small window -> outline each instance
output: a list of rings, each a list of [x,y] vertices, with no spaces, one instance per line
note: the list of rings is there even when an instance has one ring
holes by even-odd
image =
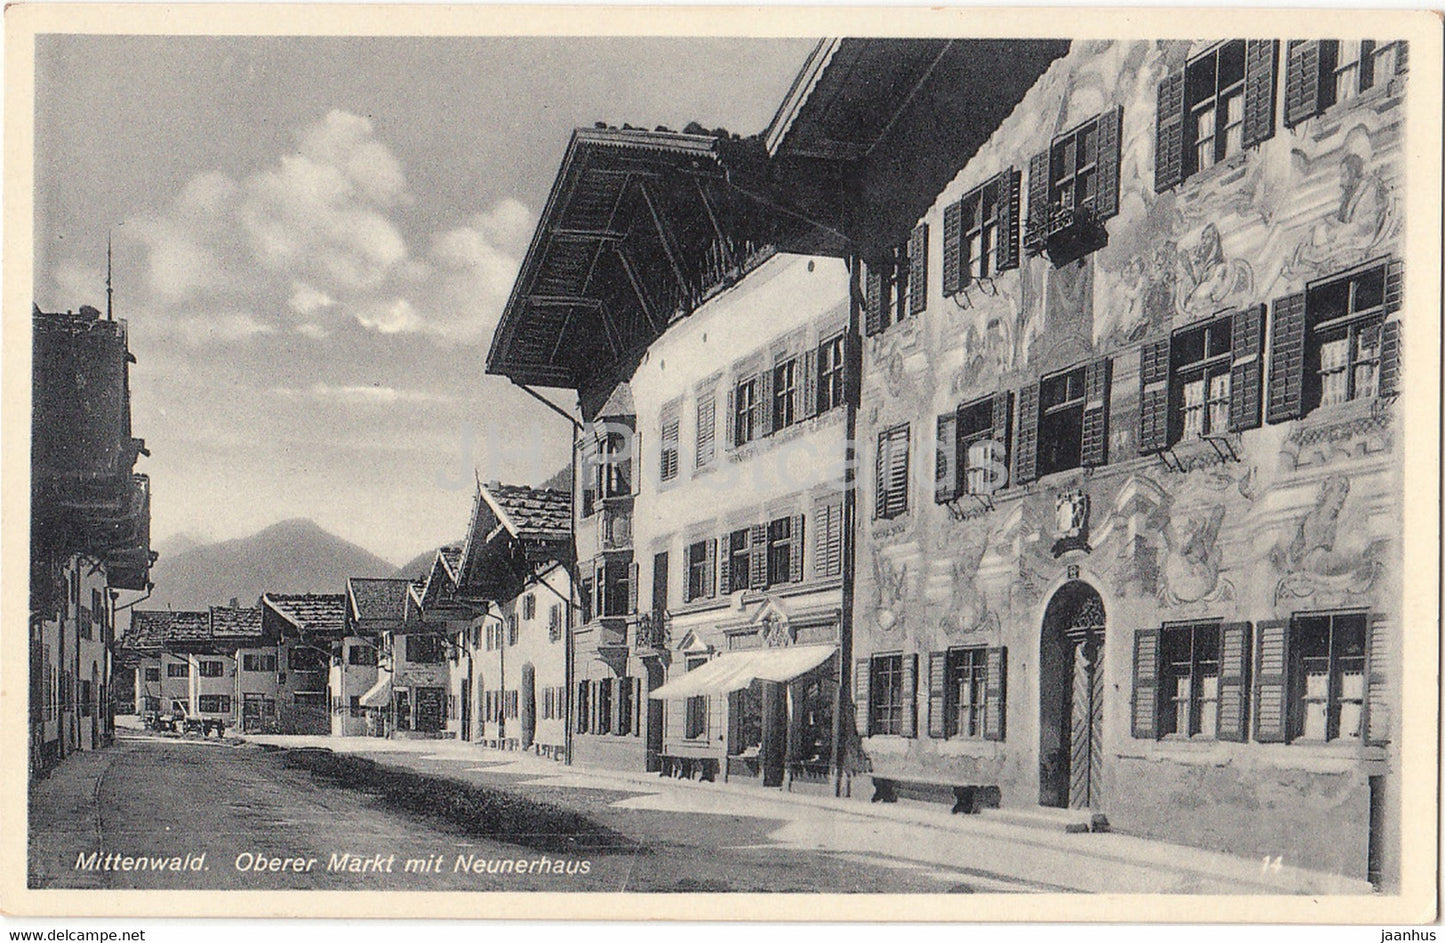
[[[790,426],[796,421],[797,415],[796,405],[799,394],[799,364],[797,358],[791,358],[773,366],[773,428],[777,430]]]
[[[352,644],[348,650],[348,656],[349,664],[355,666],[375,666],[377,662],[377,650],[370,644]]]
[[[189,677],[189,664],[173,662],[167,665],[167,676],[173,678],[185,678]]]
[[[731,532],[728,536],[728,556],[729,568],[727,592],[734,592],[747,589],[749,584],[750,568],[750,533],[748,528],[742,528]]]
[[[1172,397],[1178,411],[1180,428],[1185,439],[1224,434],[1230,428],[1232,319],[1226,316],[1177,333],[1171,345]]]
[[[1186,165],[1185,176],[1202,171],[1242,151],[1245,102],[1245,40],[1235,40],[1222,44],[1188,63],[1185,76],[1186,114],[1186,139],[1190,145],[1185,154]]]
[[[198,674],[201,677],[212,678],[224,677],[224,662],[217,660],[200,660],[198,663]]]
[[[231,699],[229,695],[215,694],[199,695],[198,704],[200,713],[231,713]]]
[[[532,621],[536,616],[536,599],[535,594],[529,593],[523,597],[522,614],[522,618]]]
[[[303,646],[298,646],[288,649],[288,662],[290,671],[325,671],[328,654],[317,649]]]
[[[248,653],[243,656],[243,670],[247,672],[275,672],[277,664],[276,656],[272,654]]]
[[[1000,245],[999,206],[1001,195],[1001,178],[996,177],[983,186],[972,191],[964,197],[962,204],[962,238],[961,247],[964,285],[979,279],[992,277],[999,272],[999,251]]]
[[[957,412],[957,457],[963,473],[963,493],[973,495],[987,495],[998,491],[1007,483],[1009,414],[1009,393],[1000,393],[962,406]]]
[[[660,432],[659,475],[660,480],[666,482],[676,478],[679,470],[680,419],[679,415],[680,404],[673,403],[663,409]]]
[[[618,712],[618,725],[615,733],[621,737],[632,733],[633,695],[632,677],[619,677],[613,682],[617,688]]]
[[[1085,394],[1084,388],[1085,368],[1082,366],[1042,379],[1039,390],[1038,476],[1080,467],[1082,459],[1082,441]]]
[[[597,708],[598,724],[596,733],[608,735],[612,730],[613,685],[611,679],[605,679],[597,684]]]
[[[987,666],[987,649],[982,646],[950,650],[947,655],[947,692],[952,701],[951,726],[946,735],[970,739],[982,739],[984,730]]]
[[[685,721],[684,734],[686,739],[693,740],[706,739],[708,731],[708,699],[705,695],[687,698],[685,704]],[[704,658],[688,658],[687,663],[687,671],[698,669],[708,661]]]
[[[1306,293],[1307,331],[1305,401],[1307,410],[1316,406],[1328,406],[1376,396],[1379,391],[1382,328],[1385,312],[1385,266],[1376,266],[1362,272],[1337,279],[1311,289]]]
[[[687,599],[693,600],[712,595],[709,591],[710,576],[709,572],[708,541],[704,540],[690,544],[687,550]]]
[[[1361,736],[1361,723],[1365,692],[1365,669],[1366,615],[1362,613],[1296,615],[1291,628],[1291,662],[1290,693],[1293,704],[1291,720],[1292,739],[1331,741],[1339,739],[1356,740]]]
[[[590,683],[584,679],[577,683],[576,712],[576,732],[581,733],[590,733]]]
[[[588,577],[581,580],[580,604],[581,610],[581,620],[583,624],[591,622],[595,614],[593,604],[595,596],[595,582],[593,577]]]
[[[845,393],[845,336],[840,334],[822,342],[818,349],[819,381],[817,410],[819,414],[826,412],[836,407],[843,405]]]
[[[899,654],[874,656],[870,664],[869,700],[870,730],[873,735],[899,735],[903,734],[904,695],[903,656]]]
[[[514,646],[518,643],[519,631],[519,620],[516,613],[511,613],[506,618],[506,633],[508,646]]]
[[[406,659],[409,663],[420,664],[441,664],[445,659],[446,648],[445,641],[440,635],[429,634],[425,635],[414,635],[406,635],[405,649]]]
[[[563,626],[562,609],[560,603],[554,603],[549,607],[548,620],[548,636],[549,642],[556,642],[561,639],[563,632]]]
[[[1163,701],[1159,716],[1159,734],[1189,737],[1215,738],[1218,713],[1220,673],[1220,624],[1216,622],[1165,625],[1161,632],[1163,685],[1162,690]]]
[[[875,517],[879,519],[890,519],[901,515],[908,510],[909,442],[909,426],[905,423],[882,432],[878,437],[875,489],[876,493]]]
[[[783,517],[771,521],[767,527],[767,577],[769,586],[788,582],[791,578],[795,540],[792,531],[793,517]]]
[[[161,680],[160,673],[160,669],[157,667],[145,667],[145,682],[158,682]]]
[[[740,446],[752,441],[760,435],[762,427],[762,404],[759,397],[759,382],[757,376],[751,376],[740,381],[734,389],[734,445]]]

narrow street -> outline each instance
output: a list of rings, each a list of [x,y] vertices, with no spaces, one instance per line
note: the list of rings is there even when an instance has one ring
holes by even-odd
[[[484,751],[457,742],[279,737],[246,742],[167,738],[125,730],[114,748],[73,756],[31,792],[31,885],[38,888],[327,889],[996,893],[1000,892],[1359,893],[1358,883],[1290,868],[1263,874],[1256,862],[1113,834],[1068,834],[904,803],[888,807],[775,793],[735,785],[707,784],[569,769],[530,757]],[[421,812],[379,786],[338,784],[305,762],[318,756],[343,765],[379,760],[382,770],[423,784],[422,793],[458,790],[481,796],[540,830],[502,842],[478,833],[455,814]],[[565,820],[576,826],[577,848],[560,850],[545,823]]]

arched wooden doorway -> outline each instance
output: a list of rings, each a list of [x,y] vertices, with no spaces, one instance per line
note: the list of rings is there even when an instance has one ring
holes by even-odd
[[[1040,805],[1076,808],[1100,808],[1102,780],[1102,726],[1104,693],[1102,652],[1105,635],[1105,611],[1099,593],[1085,582],[1073,580],[1060,587],[1048,604],[1042,624],[1040,651]]]

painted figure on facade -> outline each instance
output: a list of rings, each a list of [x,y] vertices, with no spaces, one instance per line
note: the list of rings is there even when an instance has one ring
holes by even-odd
[[[1377,172],[1366,172],[1364,158],[1358,153],[1347,153],[1339,161],[1340,199],[1337,211],[1312,226],[1308,235],[1297,249],[1289,267],[1292,271],[1308,274],[1324,273],[1368,256],[1371,250],[1392,236],[1396,227],[1392,193]]]

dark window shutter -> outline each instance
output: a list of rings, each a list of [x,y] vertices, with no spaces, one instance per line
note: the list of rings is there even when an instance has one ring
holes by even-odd
[[[1272,424],[1301,417],[1303,411],[1304,354],[1306,327],[1306,297],[1303,292],[1274,300],[1273,304],[1266,418]]]
[[[726,398],[725,423],[725,448],[730,451],[736,447],[736,386],[730,386],[727,391]]]
[[[1362,721],[1362,736],[1366,743],[1372,745],[1383,745],[1391,740],[1391,700],[1390,669],[1392,660],[1390,656],[1392,638],[1389,621],[1382,614],[1374,613],[1369,616],[1367,631],[1367,653],[1365,705],[1365,715]]]
[[[946,677],[947,652],[931,652],[928,657],[928,737],[936,739],[945,739],[948,734],[947,716]]]
[[[1378,391],[1380,396],[1394,396],[1400,392],[1399,382],[1400,370],[1400,320],[1391,320],[1382,324],[1381,341],[1381,361]]]
[[[640,568],[638,563],[634,562],[628,565],[628,614],[634,614],[638,613],[639,585]]]
[[[1286,96],[1283,120],[1286,128],[1292,128],[1321,111],[1322,95],[1321,40],[1291,40],[1287,48],[1286,85]]]
[[[611,732],[615,735],[620,735],[626,732],[623,727],[622,698],[622,678],[615,677],[606,680],[602,683],[609,686],[611,692],[609,707]]]
[[[1004,741],[1006,733],[1007,655],[1007,647],[990,647],[986,654],[985,703],[983,735],[985,740]]]
[[[1247,40],[1245,56],[1244,107],[1242,142],[1244,147],[1256,146],[1274,135],[1276,106],[1276,69],[1278,58],[1278,40]]]
[[[885,432],[878,436],[875,460],[875,502],[874,515],[875,519],[883,519],[887,517],[888,509],[888,483],[890,476],[891,447],[889,434]]]
[[[1015,484],[1024,484],[1037,478],[1037,442],[1039,411],[1039,384],[1035,382],[1021,388],[1018,395],[1017,428],[1015,439],[1014,471],[1013,478]]]
[[[1258,742],[1286,742],[1288,738],[1289,712],[1289,646],[1290,624],[1288,620],[1261,621],[1256,628],[1256,647],[1254,693],[1254,739]]]
[[[642,677],[634,677],[631,682],[633,690],[632,701],[633,720],[632,727],[633,736],[641,736],[642,731],[644,695],[642,689]]]
[[[706,539],[704,543],[704,562],[703,593],[706,598],[713,598],[717,593],[718,551],[718,541],[714,539]]]
[[[749,551],[750,573],[749,584],[750,588],[765,588],[767,584],[767,559],[768,555],[767,526],[763,524],[751,526]]]
[[[843,566],[843,543],[845,538],[844,521],[844,506],[840,501],[827,505],[826,553],[821,556],[820,564],[824,567],[823,575],[836,576],[841,575]]]
[[[1155,191],[1161,193],[1182,182],[1184,162],[1184,70],[1181,68],[1170,73],[1158,83],[1155,164]]]
[[[1407,41],[1400,41],[1397,45],[1395,74],[1402,74],[1408,71],[1408,54],[1410,43]]]
[[[1097,218],[1102,222],[1117,215],[1119,207],[1122,122],[1122,105],[1102,114],[1098,120],[1097,192],[1094,205]]]
[[[1403,302],[1403,260],[1393,259],[1386,265],[1384,306],[1387,314],[1395,313],[1401,309]]]
[[[888,517],[894,517],[905,513],[908,508],[909,458],[910,432],[909,427],[905,426],[899,429],[895,429],[891,436],[888,489]]]
[[[1112,360],[1108,358],[1102,358],[1086,364],[1084,385],[1085,389],[1085,401],[1082,423],[1081,464],[1086,467],[1102,466],[1108,462],[1108,429]]]
[[[1049,216],[1050,168],[1050,155],[1047,149],[1030,158],[1029,171],[1027,216],[1025,221],[1024,246],[1034,252],[1040,251]]]
[[[792,516],[791,525],[789,571],[789,581],[794,582],[802,582],[804,575],[804,564],[805,514],[797,514]]]
[[[940,504],[958,497],[960,476],[960,457],[958,453],[957,426],[957,413],[951,412],[937,417],[937,437],[935,471],[935,501]]]
[[[880,333],[885,328],[886,281],[880,266],[868,265],[866,270],[865,287],[865,332],[870,336]]]
[[[731,546],[729,533],[723,533],[716,542],[719,549],[718,560],[718,595],[726,595],[732,591],[731,576]]]
[[[800,360],[802,401],[798,409],[800,418],[809,418],[815,416],[818,411],[819,387],[819,352],[817,347],[811,347],[805,351]]]
[[[1229,431],[1236,432],[1259,427],[1261,422],[1263,375],[1263,353],[1265,306],[1261,304],[1241,310],[1233,315],[1232,329]]]
[[[992,405],[991,437],[1000,447],[1002,451],[995,457],[1003,463],[1006,475],[1010,454],[1012,423],[1012,394],[1006,390],[994,393]],[[999,481],[996,486],[1002,487],[1007,482]],[[960,456],[960,461],[966,460],[966,456]]]
[[[962,218],[962,204],[960,200],[945,207],[943,215],[942,290],[943,297],[948,297],[957,293],[962,286],[961,282],[962,264],[961,260]]]
[[[902,669],[901,688],[902,703],[900,735],[911,739],[917,736],[917,700],[918,654],[913,653],[902,656]]]
[[[757,392],[759,405],[757,438],[769,435],[775,430],[774,391],[774,377],[773,366],[765,363],[758,375],[757,384]]]
[[[855,727],[859,736],[866,737],[871,735],[870,673],[871,665],[870,659],[856,659],[854,665],[854,695]]]
[[[1249,690],[1249,668],[1251,649],[1251,626],[1248,622],[1224,623],[1220,628],[1220,673],[1218,685],[1216,736],[1219,740],[1242,742],[1247,741],[1247,721]]]
[[[908,289],[909,313],[915,315],[925,310],[927,301],[928,281],[928,223],[920,223],[913,231],[910,237],[908,250],[909,270],[909,285]]]
[[[1134,643],[1133,686],[1131,705],[1131,733],[1133,738],[1151,740],[1158,738],[1158,722],[1160,679],[1159,666],[1161,631],[1157,628],[1136,630]]]
[[[1167,448],[1171,445],[1170,438],[1169,410],[1170,400],[1169,382],[1170,338],[1166,337],[1144,344],[1140,350],[1140,375],[1141,391],[1138,450],[1140,454],[1151,454]]]
[[[861,396],[861,373],[862,369],[861,338],[858,334],[850,330],[844,336],[844,384],[846,403],[855,406],[859,404]]]
[[[1021,193],[1021,174],[1018,169],[1010,168],[999,175],[998,222],[998,241],[996,271],[1001,272],[1017,268],[1020,262],[1019,247],[1019,233]]]

